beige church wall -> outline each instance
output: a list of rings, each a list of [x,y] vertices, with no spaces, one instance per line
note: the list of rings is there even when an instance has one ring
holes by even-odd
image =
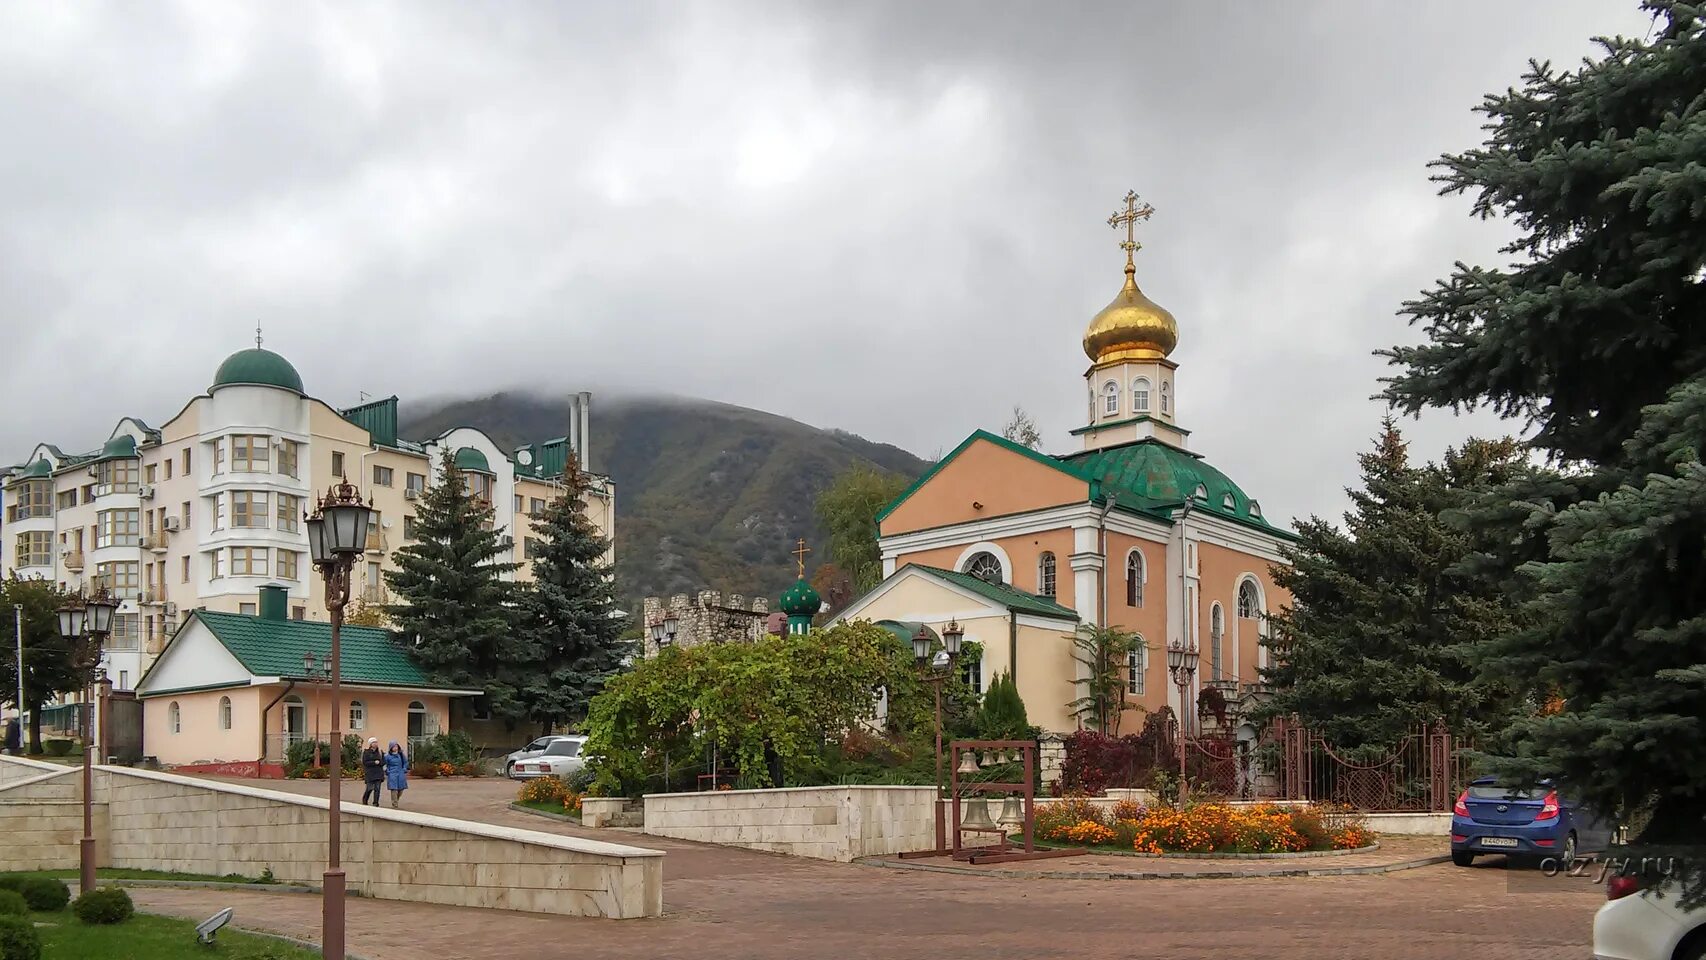
[[[957,571],[962,557],[970,547],[977,543],[991,543],[1001,548],[1014,568],[1010,572],[1013,586],[1030,593],[1041,593],[1039,562],[1042,552],[1053,551],[1056,561],[1056,602],[1075,610],[1079,609],[1074,589],[1074,578],[1069,558],[1073,550],[1073,533],[1068,527],[1059,530],[990,539],[968,539],[962,544],[904,553],[896,557],[896,569],[910,563]]]
[[[881,522],[880,535],[885,537],[912,531],[1001,516],[1087,500],[1088,483],[980,438],[960,453]]]
[[[646,834],[840,862],[932,847],[934,838],[933,787],[889,786],[835,786],[825,787],[716,791],[648,795],[644,797]]]
[[[342,824],[343,861],[351,891],[375,898],[620,919],[662,914],[662,851],[452,819],[407,811],[345,805]],[[107,814],[94,833],[105,865],[120,868],[257,876],[267,869],[282,882],[317,885],[325,868],[327,818],[326,799],[128,768],[97,766],[96,799],[106,798]],[[58,862],[75,864],[81,827],[80,804],[29,799],[13,801],[14,789],[0,791],[0,829],[28,825],[32,859],[51,860],[58,846],[67,851]],[[60,806],[78,811],[67,834]],[[0,851],[0,863],[10,864],[10,852]]]
[[[1254,576],[1260,586],[1266,612],[1273,612],[1290,602],[1290,595],[1274,584],[1270,560],[1207,542],[1199,542],[1198,556],[1201,579],[1199,594],[1200,638],[1205,672],[1208,659],[1209,627],[1212,604],[1218,600],[1224,608],[1227,627],[1227,646],[1223,655],[1227,672],[1231,675],[1234,642],[1236,646],[1236,675],[1228,678],[1249,683],[1258,682],[1259,618],[1240,619],[1236,615],[1236,596],[1238,583],[1247,576]]]
[[[1019,624],[1017,632],[1018,664],[1016,684],[1031,723],[1051,732],[1067,733],[1076,730],[1079,725],[1068,704],[1080,695],[1076,680],[1077,671],[1070,624],[1063,623],[1058,627],[1046,628],[1029,624]]]

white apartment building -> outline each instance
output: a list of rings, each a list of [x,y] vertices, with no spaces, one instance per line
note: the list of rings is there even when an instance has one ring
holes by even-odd
[[[531,519],[556,495],[570,450],[585,464],[590,395],[577,395],[567,435],[507,452],[477,428],[459,427],[419,443],[398,438],[396,396],[340,410],[306,394],[296,369],[281,356],[258,346],[232,355],[221,364],[210,387],[158,428],[124,416],[97,451],[73,455],[41,442],[21,464],[0,469],[0,571],[51,580],[71,590],[102,584],[122,600],[103,663],[116,690],[131,690],[192,609],[254,614],[262,585],[285,586],[292,618],[324,619],[323,585],[309,562],[302,520],[314,497],[344,476],[375,503],[367,553],[353,574],[352,593],[373,604],[387,600],[382,572],[394,568],[393,551],[413,538],[415,501],[437,477],[441,452],[449,450],[466,483],[494,506],[496,525],[515,542],[516,578],[528,579]],[[605,536],[614,539],[614,485],[597,475],[587,511]]]

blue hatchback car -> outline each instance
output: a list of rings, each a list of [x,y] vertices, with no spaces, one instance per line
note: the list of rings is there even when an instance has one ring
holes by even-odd
[[[1451,833],[1452,861],[1459,866],[1470,866],[1478,854],[1509,854],[1512,863],[1519,858],[1556,858],[1560,864],[1568,865],[1581,850],[1603,850],[1611,840],[1609,827],[1584,809],[1564,799],[1549,780],[1527,788],[1502,785],[1493,776],[1475,779],[1455,802]]]

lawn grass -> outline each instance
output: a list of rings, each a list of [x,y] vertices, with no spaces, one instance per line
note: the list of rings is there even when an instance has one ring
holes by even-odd
[[[97,878],[105,880],[157,880],[215,882],[242,884],[272,884],[278,881],[233,874],[220,876],[212,875],[141,869],[113,868],[102,868],[97,871]],[[69,881],[79,878],[78,870],[55,870],[51,871],[19,871],[0,873],[0,876],[27,877],[31,876],[55,878]]]
[[[543,801],[515,801],[518,806],[553,814],[572,817],[577,820],[581,818],[578,810],[572,811],[566,810],[561,802]]]
[[[186,957],[231,960],[318,960],[320,954],[281,941],[241,933],[228,929],[219,932],[213,947],[202,947],[196,942],[195,921],[139,914],[124,923],[113,925],[86,925],[68,910],[57,913],[37,913],[32,915],[43,943],[42,960],[83,960],[90,957],[105,960],[181,960]]]

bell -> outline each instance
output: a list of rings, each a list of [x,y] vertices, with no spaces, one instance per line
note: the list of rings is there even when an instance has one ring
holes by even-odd
[[[970,829],[975,828],[989,830],[996,829],[996,825],[990,818],[988,800],[981,796],[974,796],[962,801],[962,815],[960,824],[962,828]]]
[[[999,822],[1003,827],[1010,827],[1022,824],[1024,819],[1023,799],[1015,794],[1007,797],[1002,806]]]
[[[959,766],[957,770],[958,774],[974,774],[978,773],[980,769],[975,751],[967,750],[962,753],[962,758]]]

